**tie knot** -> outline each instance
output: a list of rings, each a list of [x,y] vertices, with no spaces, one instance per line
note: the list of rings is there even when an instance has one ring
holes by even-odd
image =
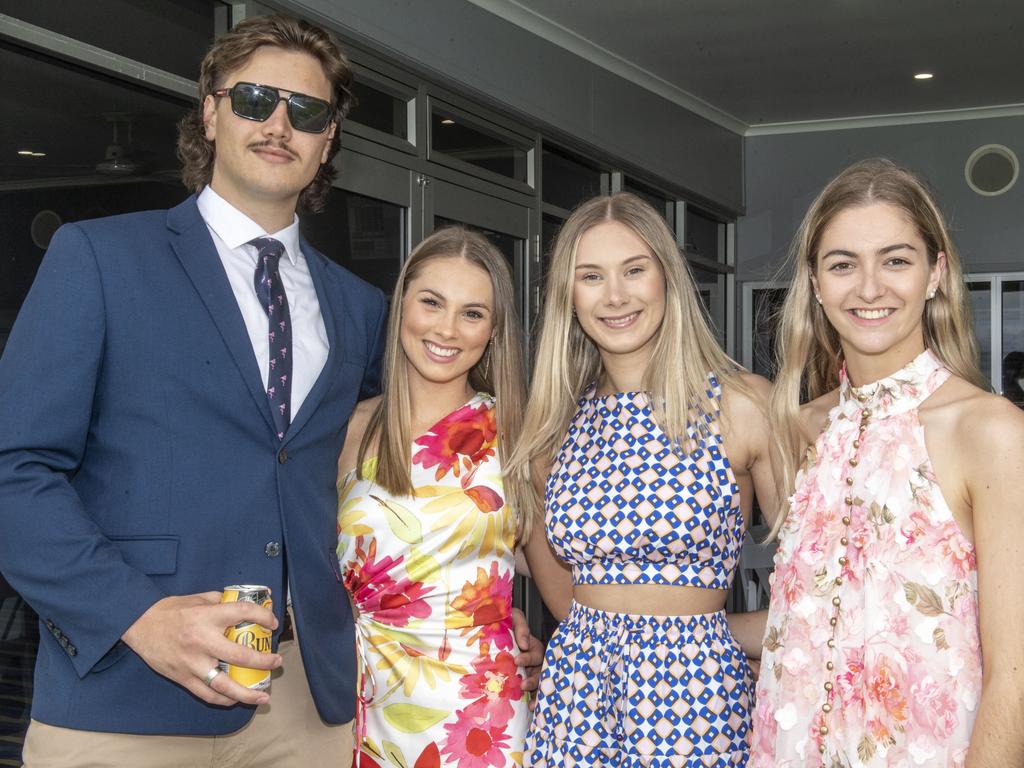
[[[258,249],[258,257],[260,260],[269,259],[275,267],[285,250],[284,246],[279,240],[269,237],[258,237],[247,243],[254,246]]]

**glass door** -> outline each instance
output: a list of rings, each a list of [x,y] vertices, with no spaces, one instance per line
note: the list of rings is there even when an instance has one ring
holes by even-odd
[[[1024,271],[1015,273],[973,274],[967,277],[970,305],[981,354],[981,373],[989,380],[994,391],[1008,398],[1020,407],[1024,408]]]
[[[311,244],[337,263],[390,295],[410,245],[411,170],[343,148],[337,162],[340,170],[323,212],[302,216],[302,232]]]
[[[424,186],[425,192],[424,221],[432,224],[432,231],[448,224],[460,223],[481,231],[493,242],[506,258],[512,271],[520,317],[526,317],[524,284],[530,234],[530,208],[513,202],[439,179],[431,179]],[[424,235],[429,234],[425,225]]]

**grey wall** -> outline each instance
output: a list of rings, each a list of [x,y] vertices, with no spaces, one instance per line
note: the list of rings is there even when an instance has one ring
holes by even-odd
[[[936,192],[968,271],[986,272],[1024,270],[1024,178],[1003,196],[983,197],[970,190],[964,178],[964,165],[971,152],[981,145],[993,143],[1007,146],[1024,162],[1024,116],[754,137],[745,139],[747,211],[737,222],[737,280],[759,280],[773,277],[809,204],[828,180],[852,162],[872,156],[886,156],[924,176]]]
[[[310,18],[331,24],[356,40],[438,76],[492,104],[501,105],[535,125],[546,126],[646,170],[735,214],[743,207],[742,137],[463,0],[286,0],[280,4]]]

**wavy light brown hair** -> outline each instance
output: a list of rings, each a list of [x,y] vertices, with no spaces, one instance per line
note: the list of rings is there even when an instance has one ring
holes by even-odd
[[[863,160],[845,169],[828,184],[811,205],[795,237],[789,259],[792,276],[786,299],[780,312],[776,343],[777,373],[770,400],[769,416],[773,433],[781,443],[781,458],[776,469],[782,503],[770,536],[781,528],[788,510],[786,499],[791,495],[804,447],[797,425],[800,406],[837,388],[843,358],[839,336],[815,299],[811,281],[817,267],[819,247],[824,231],[839,214],[852,208],[884,203],[899,209],[924,241],[930,265],[934,265],[940,252],[945,254],[946,266],[933,298],[926,302],[923,319],[925,348],[930,349],[954,374],[984,389],[989,389],[978,368],[978,347],[972,324],[960,257],[951,239],[945,220],[926,184],[913,173],[884,158]]]
[[[499,456],[503,462],[519,438],[525,404],[523,334],[517,311],[512,275],[504,256],[484,235],[462,226],[447,226],[431,234],[416,247],[403,265],[390,306],[383,370],[383,394],[370,419],[359,448],[356,467],[360,477],[364,463],[376,451],[377,463],[374,481],[394,495],[411,495],[411,412],[407,357],[401,343],[400,332],[403,320],[403,301],[409,285],[430,261],[449,258],[459,259],[483,269],[490,278],[494,298],[491,341],[479,360],[469,371],[469,385],[477,391],[492,394],[495,398]],[[513,485],[505,485],[505,498],[515,512],[518,539],[528,536],[530,521],[520,514],[522,493]]]
[[[586,200],[566,219],[555,241],[548,273],[531,387],[521,436],[506,469],[518,488],[530,488],[526,495],[529,516],[540,516],[543,504],[532,482],[535,465],[549,463],[560,446],[584,388],[600,379],[604,372],[599,349],[585,333],[573,313],[574,270],[580,239],[589,229],[612,220],[623,225],[645,242],[660,264],[665,280],[665,313],[642,380],[659,427],[678,446],[687,447],[687,427],[692,424],[697,431],[707,433],[706,417],[715,415],[719,407],[707,394],[709,373],[714,374],[721,385],[750,394],[749,386],[741,379],[741,367],[722,351],[705,318],[693,279],[673,235],[662,216],[638,196],[625,192]]]
[[[207,96],[228,84],[224,80],[229,74],[246,65],[258,48],[268,46],[309,54],[319,61],[332,88],[332,105],[335,111],[334,121],[338,126],[331,141],[326,162],[322,164],[313,180],[300,194],[298,205],[301,211],[317,212],[323,209],[336,170],[331,162],[340,148],[341,123],[354,101],[351,91],[352,71],[348,61],[331,35],[326,31],[307,22],[285,16],[275,15],[246,19],[216,40],[203,59],[200,70],[198,105],[180,121],[178,128],[178,156],[182,163],[182,180],[190,191],[197,193],[212,180],[216,144],[206,138],[203,117],[203,105]]]

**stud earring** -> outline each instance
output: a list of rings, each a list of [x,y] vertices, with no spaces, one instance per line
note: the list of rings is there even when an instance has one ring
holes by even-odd
[[[816,300],[820,306],[821,303],[822,305],[822,300],[820,296],[821,295],[815,295]]]
[[[936,290],[933,289],[928,294],[926,299],[930,300],[934,298],[936,294]]]

